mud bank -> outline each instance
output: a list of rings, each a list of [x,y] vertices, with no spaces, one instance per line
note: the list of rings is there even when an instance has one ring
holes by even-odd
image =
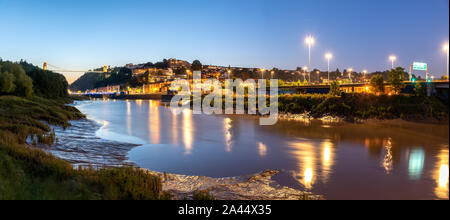
[[[218,200],[323,200],[324,197],[282,186],[271,178],[278,173],[278,171],[270,170],[256,174],[225,178],[215,178],[196,176],[179,175],[156,172],[144,169],[151,174],[159,176],[163,182],[163,191],[170,193],[175,200],[192,199],[193,192],[198,191],[209,191],[212,196]]]

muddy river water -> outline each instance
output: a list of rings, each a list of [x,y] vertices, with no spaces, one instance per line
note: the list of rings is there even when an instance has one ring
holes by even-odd
[[[75,164],[119,165],[123,163],[134,164],[154,171],[188,175],[215,177],[230,177],[262,172],[266,170],[280,170],[279,174],[273,177],[281,185],[325,196],[326,199],[449,199],[449,125],[431,125],[397,121],[365,124],[328,124],[316,122],[279,121],[275,126],[260,126],[256,117],[193,115],[190,110],[185,110],[180,115],[175,114],[166,106],[157,101],[129,101],[95,100],[77,103],[77,107],[88,116],[88,120],[73,122],[73,126],[65,130],[57,127],[58,143],[48,149],[54,154]]]

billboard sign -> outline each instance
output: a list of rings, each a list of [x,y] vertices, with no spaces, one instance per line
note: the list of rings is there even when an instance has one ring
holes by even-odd
[[[418,62],[414,62],[413,65],[413,69],[416,70],[421,70],[426,71],[427,69],[427,64],[425,63]]]

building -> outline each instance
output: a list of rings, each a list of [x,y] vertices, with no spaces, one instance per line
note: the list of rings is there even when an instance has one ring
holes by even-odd
[[[191,68],[191,64],[189,62],[181,60],[177,60],[172,58],[173,59],[169,59],[169,68],[174,69],[183,68],[181,67],[187,68]]]

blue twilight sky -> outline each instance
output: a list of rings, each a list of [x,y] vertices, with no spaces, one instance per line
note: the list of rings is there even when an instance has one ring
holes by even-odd
[[[358,71],[365,69],[372,71],[390,69],[389,55],[394,54],[398,56],[398,64],[405,67],[414,61],[428,62],[432,73],[440,77],[446,70],[446,57],[441,46],[448,41],[449,27],[449,0],[169,0],[76,0],[0,0],[0,57],[6,60],[26,60],[40,66],[45,61],[60,68],[82,70],[101,66],[105,64],[113,66],[134,63],[153,62],[172,57],[191,61],[198,58],[203,64],[230,65],[234,66],[293,69],[307,64],[308,58],[304,38],[311,33],[317,41],[312,51],[312,67],[326,70],[327,65],[323,55],[328,51],[333,53],[332,69],[338,68],[343,69],[351,67]],[[70,73],[68,79],[77,76]]]

